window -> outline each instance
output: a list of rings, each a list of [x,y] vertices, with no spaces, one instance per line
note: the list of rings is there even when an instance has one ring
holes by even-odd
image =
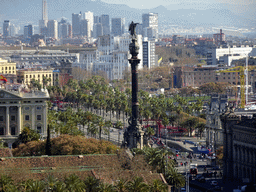
[[[37,115],[37,120],[41,120],[41,115]]]
[[[15,116],[11,116],[11,121],[15,121]]]
[[[37,133],[41,133],[41,125],[38,125],[37,128]]]
[[[41,110],[43,108],[41,106],[37,106],[36,108],[37,110]]]
[[[25,120],[28,121],[29,119],[29,115],[25,115]]]
[[[0,116],[0,121],[3,121],[3,116]]]

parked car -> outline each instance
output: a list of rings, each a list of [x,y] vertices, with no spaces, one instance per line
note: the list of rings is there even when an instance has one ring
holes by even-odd
[[[211,185],[213,186],[217,186],[218,184],[218,182],[216,181],[211,181]]]
[[[182,192],[186,192],[186,190],[183,186],[183,189],[182,187],[180,191]]]

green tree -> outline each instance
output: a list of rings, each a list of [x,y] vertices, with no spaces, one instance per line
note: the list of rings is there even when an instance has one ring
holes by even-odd
[[[194,129],[197,124],[197,119],[193,117],[191,117],[187,119],[183,122],[182,123],[181,125],[186,128],[188,128],[189,136],[193,135],[192,134],[193,129]]]
[[[150,187],[150,192],[167,192],[168,187],[165,183],[164,185],[163,182],[157,179],[158,180],[154,180],[152,184],[148,187]]]
[[[24,127],[24,128],[21,133],[18,137],[19,144],[20,143],[24,143],[26,144],[27,142],[34,141],[38,141],[40,137],[40,134],[33,130],[28,127]]]
[[[98,191],[99,186],[100,184],[100,180],[95,178],[95,177],[90,176],[88,177],[84,180],[84,181],[86,192],[94,192]]]
[[[72,175],[68,175],[70,176],[64,178],[64,182],[66,185],[66,189],[69,191],[77,191],[81,192],[86,190],[83,189],[85,188],[85,184],[84,183],[77,175],[73,174]]]
[[[128,182],[126,186],[127,190],[130,192],[147,192],[149,188],[147,184],[144,182],[142,177],[135,177],[133,180]]]

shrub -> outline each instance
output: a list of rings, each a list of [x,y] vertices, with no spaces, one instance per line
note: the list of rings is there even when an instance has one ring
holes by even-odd
[[[101,141],[92,138],[88,139],[82,136],[62,135],[61,136],[51,139],[51,151],[52,155],[69,155],[90,154],[111,154],[115,153],[118,148],[118,147],[114,145],[110,142],[101,140]],[[30,156],[34,155],[36,156],[45,155],[45,149],[46,141],[32,141],[25,144],[22,144],[12,151],[14,156]]]

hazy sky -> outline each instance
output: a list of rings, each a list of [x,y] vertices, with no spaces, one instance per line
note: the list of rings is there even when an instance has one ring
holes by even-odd
[[[209,3],[218,3],[223,2],[221,3],[239,4],[249,4],[254,2],[256,0],[100,0],[107,3],[120,4],[125,4],[133,8],[137,8],[144,9],[154,8],[161,5],[165,6],[168,5],[173,4],[177,4],[181,2],[187,2],[191,3],[195,2],[200,3],[198,2]]]

